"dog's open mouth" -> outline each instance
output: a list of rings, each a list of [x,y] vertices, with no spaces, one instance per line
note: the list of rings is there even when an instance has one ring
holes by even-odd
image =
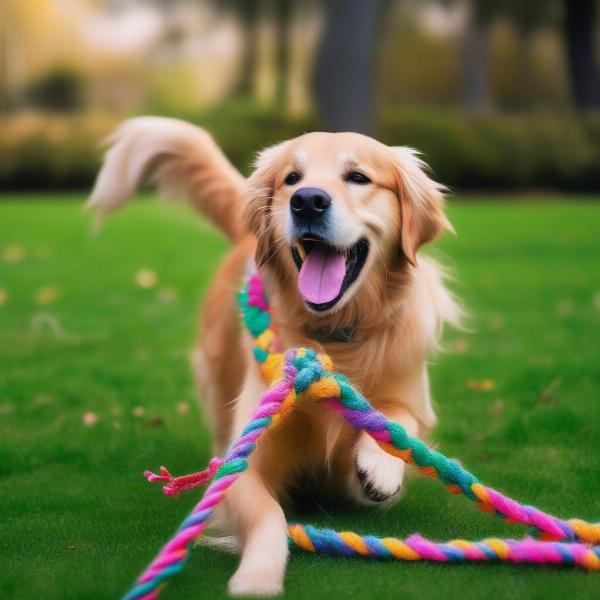
[[[324,311],[330,309],[341,299],[348,288],[358,277],[366,261],[369,249],[369,243],[366,238],[362,238],[349,248],[338,248],[329,244],[321,238],[311,236],[300,238],[292,247],[292,255],[299,271],[298,284],[299,292],[303,299],[310,308],[317,311]]]

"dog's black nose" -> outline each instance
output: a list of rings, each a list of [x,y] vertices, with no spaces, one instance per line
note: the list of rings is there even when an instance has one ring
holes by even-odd
[[[324,190],[317,188],[301,188],[294,193],[291,198],[290,203],[292,214],[299,219],[308,222],[314,221],[323,216],[331,205],[331,198]]]

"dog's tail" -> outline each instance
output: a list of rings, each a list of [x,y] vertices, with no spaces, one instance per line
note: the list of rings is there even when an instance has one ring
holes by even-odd
[[[102,216],[111,212],[126,202],[143,182],[147,181],[157,186],[161,194],[170,197],[183,197],[224,232],[231,241],[235,242],[242,238],[246,232],[242,220],[244,179],[228,160],[208,133],[200,128],[176,119],[157,117],[139,117],[125,121],[109,139],[110,148],[105,155],[103,163],[87,205],[93,208]]]

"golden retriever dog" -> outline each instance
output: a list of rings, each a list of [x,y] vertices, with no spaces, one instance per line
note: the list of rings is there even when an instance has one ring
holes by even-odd
[[[108,213],[129,199],[143,180],[149,180],[169,195],[183,196],[226,235],[233,245],[204,301],[201,339],[193,360],[201,396],[214,433],[214,452],[223,454],[240,433],[266,388],[250,351],[252,341],[243,329],[235,298],[249,269],[260,269],[269,296],[281,347],[310,346],[331,355],[336,369],[345,374],[386,417],[401,424],[411,435],[424,435],[435,423],[427,372],[427,356],[435,347],[445,323],[457,324],[461,311],[444,285],[443,269],[431,259],[418,255],[419,248],[452,228],[444,214],[443,188],[430,178],[416,152],[408,147],[388,147],[368,137],[352,133],[309,133],[266,149],[258,155],[253,174],[246,180],[238,173],[205,131],[173,119],[142,117],[127,121],[115,134],[89,202],[101,214]],[[334,411],[313,406],[297,408],[278,429],[267,434],[250,459],[250,466],[228,494],[219,521],[237,541],[241,554],[240,564],[228,585],[232,595],[275,595],[282,591],[288,548],[283,506],[299,492],[318,488],[336,502],[346,501],[368,506],[387,505],[400,497],[405,471],[404,462],[383,452],[368,435],[355,433]]]

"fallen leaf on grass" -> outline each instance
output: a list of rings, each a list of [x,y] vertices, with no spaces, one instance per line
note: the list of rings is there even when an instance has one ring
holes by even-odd
[[[505,324],[505,320],[502,314],[493,314],[488,318],[489,327],[493,330],[497,331],[503,328]]]
[[[33,405],[36,406],[46,406],[52,404],[55,400],[53,396],[48,394],[39,394],[34,397],[33,401]]]
[[[38,289],[35,294],[35,303],[44,305],[49,304],[55,301],[60,295],[60,288],[56,286],[45,286]]]
[[[15,264],[23,261],[26,255],[26,252],[24,247],[20,245],[12,245],[6,247],[3,253],[3,257],[4,261],[8,264]]]
[[[147,426],[152,427],[163,427],[165,424],[164,419],[160,416],[151,416],[147,421]]]
[[[554,394],[561,384],[563,380],[560,378],[556,378],[541,392],[538,398],[538,401],[545,404],[549,404],[555,400]]]
[[[177,299],[177,292],[174,288],[170,287],[162,287],[158,292],[158,297],[159,301],[166,304],[171,303]]]
[[[176,408],[178,413],[184,415],[182,414],[187,414],[189,411],[189,404],[185,402],[181,402],[177,404]]]
[[[99,420],[99,416],[96,413],[89,411],[83,414],[83,422],[85,426],[90,427],[91,427],[97,424]]]
[[[138,286],[145,289],[150,289],[155,287],[158,282],[158,276],[153,270],[146,268],[139,270],[136,274],[135,280]]]
[[[481,380],[469,380],[467,383],[468,388],[475,391],[491,391],[495,389],[496,385],[495,381],[491,379],[485,379]]]
[[[132,407],[131,414],[136,417],[141,417],[145,415],[145,408],[141,406]]]
[[[58,320],[53,315],[42,313],[33,316],[31,320],[31,334],[32,340],[38,339],[46,329],[52,334],[57,341],[62,342],[73,342],[79,340],[78,336],[69,333],[65,331]]]
[[[460,338],[455,340],[450,344],[449,349],[452,353],[463,354],[467,353],[470,348],[470,343],[468,339]]]
[[[504,404],[501,400],[497,400],[489,409],[488,412],[491,416],[497,416],[501,414],[503,412],[504,408]]]
[[[575,306],[574,301],[567,299],[561,301],[556,305],[555,310],[558,315],[564,317],[569,316],[575,313]]]
[[[8,299],[8,294],[5,289],[0,288],[0,306],[5,305]]]
[[[142,347],[136,349],[135,354],[136,359],[142,361],[146,361],[148,360],[150,355],[147,349]]]
[[[0,416],[4,416],[9,415],[14,413],[14,406],[11,404],[5,403],[7,404],[1,404],[0,407]]]

